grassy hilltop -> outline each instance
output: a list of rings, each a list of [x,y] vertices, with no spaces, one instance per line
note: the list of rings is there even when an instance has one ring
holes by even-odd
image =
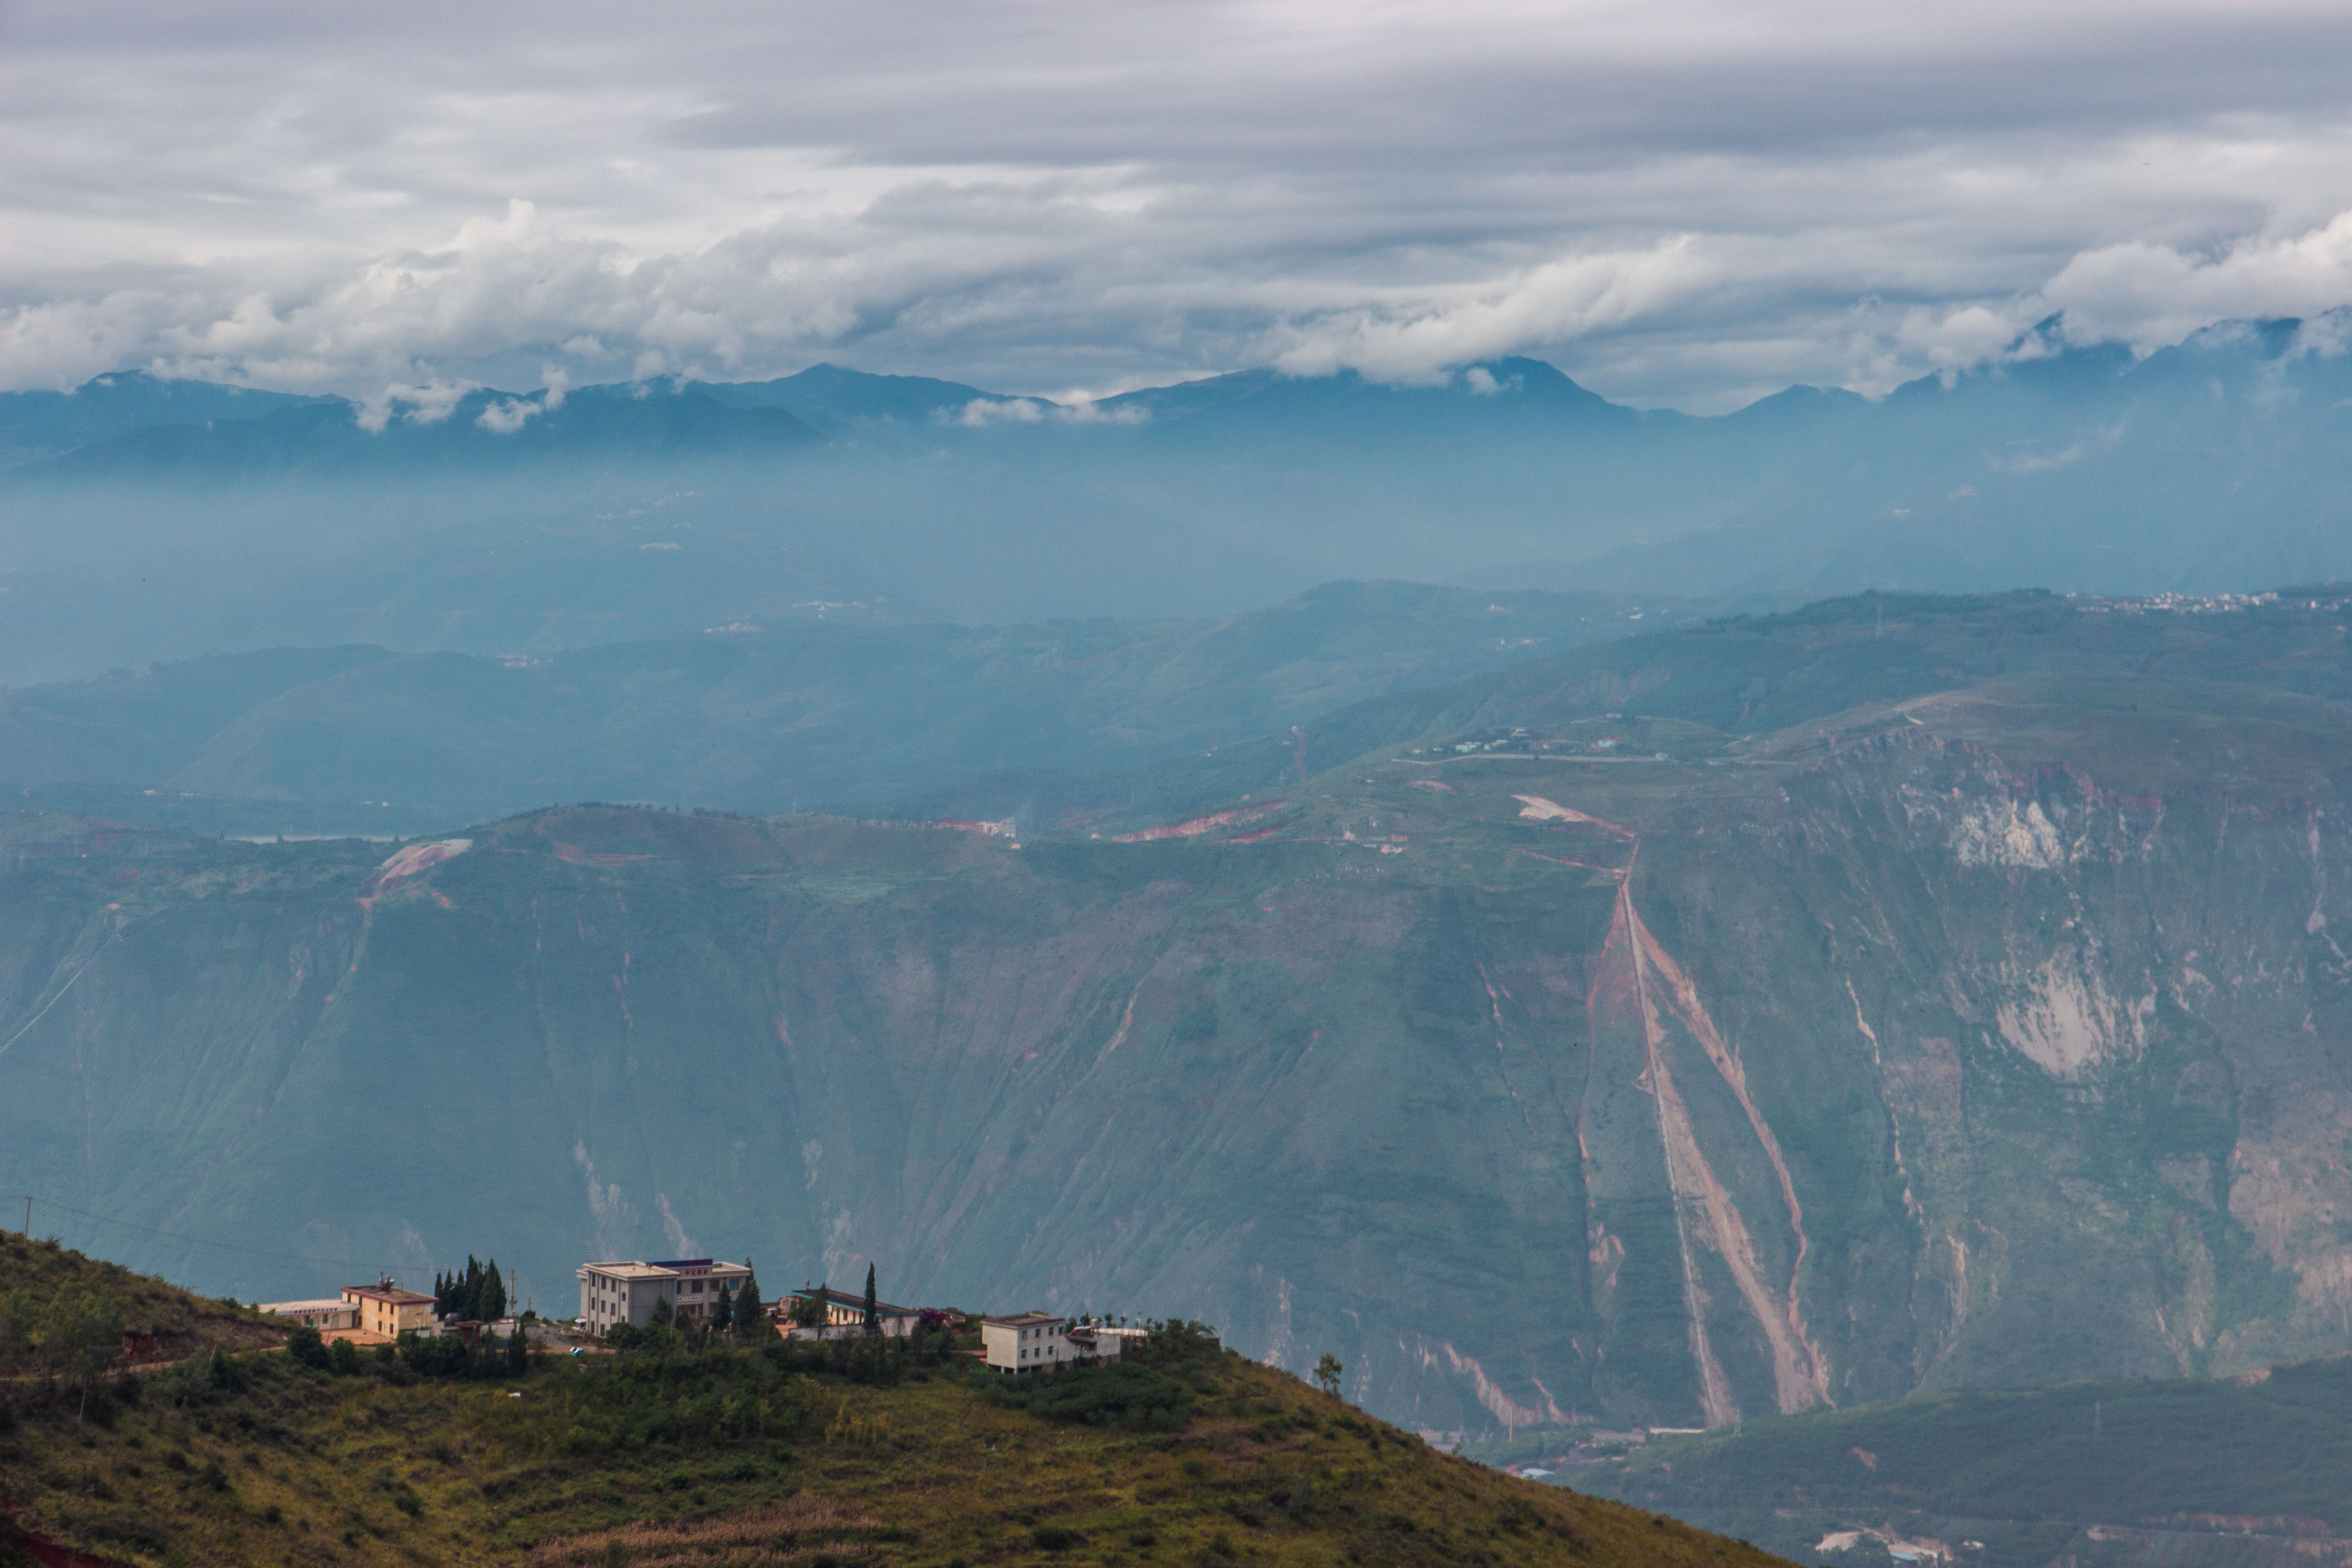
[[[862,1345],[689,1348],[677,1342],[574,1360],[539,1352],[522,1374],[421,1375],[413,1357],[372,1351],[341,1373],[293,1354],[202,1351],[157,1373],[101,1374],[87,1405],[74,1384],[29,1373],[0,1391],[0,1468],[24,1529],[110,1564],[384,1563],[677,1565],[1084,1563],[1182,1564],[1601,1564],[1631,1568],[1762,1568],[1765,1553],[1621,1505],[1573,1496],[1472,1465],[1180,1327],[1155,1337],[1137,1365],[1069,1373],[1009,1392],[950,1344],[877,1353]],[[178,1310],[193,1321],[221,1310],[181,1294]]]

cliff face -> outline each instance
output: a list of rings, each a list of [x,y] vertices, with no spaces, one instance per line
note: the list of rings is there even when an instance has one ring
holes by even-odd
[[[2344,953],[2352,722],[2318,700],[2126,681],[1990,689],[1914,701],[1685,763],[1366,757],[1185,839],[1008,841],[941,827],[565,809],[474,830],[445,849],[220,845],[41,818],[13,818],[0,892],[0,1182],[102,1215],[311,1260],[274,1260],[105,1232],[117,1253],[242,1297],[303,1294],[379,1267],[422,1278],[472,1251],[519,1265],[540,1310],[567,1310],[584,1256],[751,1255],[771,1288],[878,1269],[892,1298],[1197,1316],[1294,1369],[1335,1351],[1355,1397],[1409,1426],[1474,1432],[1588,1418],[1690,1426],[1951,1384],[2236,1368],[2352,1343],[2352,971]],[[85,1240],[62,1209],[37,1222]]]

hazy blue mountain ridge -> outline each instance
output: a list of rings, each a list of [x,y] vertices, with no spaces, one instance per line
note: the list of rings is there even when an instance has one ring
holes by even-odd
[[[2352,575],[2352,375],[2334,315],[2310,323],[2225,324],[2137,363],[2117,349],[2066,347],[2047,323],[2002,363],[1868,400],[1799,388],[1717,419],[1618,408],[1532,359],[1469,366],[1442,387],[1244,373],[1065,408],[948,384],[821,367],[772,384],[581,389],[551,413],[542,396],[473,392],[442,423],[416,424],[404,405],[372,437],[351,405],[306,404],[269,417],[121,433],[98,425],[80,449],[7,471],[4,583],[16,596],[0,637],[0,673],[14,682],[270,643],[373,643],[404,651],[517,652],[673,637],[717,625],[819,614],[999,623],[1069,616],[1234,613],[1339,577],[1718,594],[1884,588],[2202,592]],[[0,426],[16,427],[34,404],[0,402]]]
[[[1729,602],[1475,591],[1393,584],[1333,584],[1276,608],[1212,621],[1062,623],[1002,627],[857,626],[800,621],[658,644],[616,644],[509,661],[450,654],[394,655],[379,648],[288,649],[163,664],[141,676],[0,692],[0,780],[50,804],[59,784],[156,786],[159,796],[116,800],[109,814],[263,830],[317,831],[339,809],[354,831],[420,831],[557,801],[619,798],[748,810],[877,804],[987,774],[1097,775],[1293,728],[1358,699],[1645,627],[1690,623],[1737,607]]]

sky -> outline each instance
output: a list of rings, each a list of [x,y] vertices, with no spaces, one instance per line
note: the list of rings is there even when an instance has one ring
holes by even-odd
[[[2338,1],[1600,0],[1308,3],[606,4],[600,0],[336,5],[263,0],[0,0],[0,386],[64,387],[118,368],[381,398],[386,386],[577,384],[670,374],[757,380],[825,362],[1071,398],[1255,366],[1426,384],[1505,353],[1535,353],[1619,401],[1715,413],[1800,382],[1866,391],[2000,357],[2032,322],[2063,311],[2069,339],[2158,348],[2221,318],[2311,314],[2352,301],[2352,6]]]

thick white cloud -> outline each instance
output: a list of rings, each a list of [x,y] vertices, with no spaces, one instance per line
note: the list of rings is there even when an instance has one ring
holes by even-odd
[[[2337,3],[1865,5],[1856,0],[1591,0],[1513,4],[782,5],[317,7],[284,0],[98,5],[19,0],[0,13],[5,282],[0,289],[0,377],[53,386],[127,363],[363,394],[389,412],[405,388],[660,374],[769,375],[823,358],[1058,395],[1261,363],[1413,380],[1513,349],[1543,352],[1601,391],[1639,401],[1720,407],[1797,379],[1871,388],[1996,353],[2042,311],[2063,308],[2073,332],[2154,345],[2228,314],[2315,311],[2352,299],[2352,14]]]

